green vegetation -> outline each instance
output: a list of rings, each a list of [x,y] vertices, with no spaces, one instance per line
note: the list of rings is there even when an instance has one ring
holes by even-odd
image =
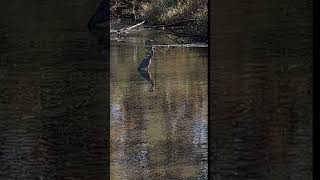
[[[111,0],[112,17],[113,21],[124,21],[129,20],[142,21],[146,21],[146,24],[167,29],[173,33],[178,34],[185,36],[194,36],[205,37],[207,36],[208,22],[208,0],[143,0]]]

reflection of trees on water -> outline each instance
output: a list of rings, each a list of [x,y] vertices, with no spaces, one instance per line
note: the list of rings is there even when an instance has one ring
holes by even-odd
[[[160,177],[165,178],[173,178],[205,176],[206,169],[207,133],[201,130],[207,126],[207,105],[206,66],[196,63],[204,58],[199,54],[178,48],[171,51],[157,53],[157,59],[153,63],[149,71],[137,76],[135,68],[141,62],[132,60],[135,47],[129,47],[120,51],[116,49],[111,53],[120,57],[119,61],[111,62],[112,76],[115,77],[111,82],[111,106],[118,107],[116,112],[110,115],[114,125],[111,129],[117,129],[114,133],[115,137],[123,137],[112,140],[112,172],[114,176],[125,177],[144,177],[148,179],[156,178]],[[151,85],[155,79],[158,82],[153,93],[145,93],[143,90],[146,81]],[[143,48],[139,47],[137,58],[144,56]],[[178,68],[172,71],[167,71],[169,65]],[[157,79],[152,78],[149,74],[153,74]],[[120,130],[122,135],[116,135]],[[155,66],[158,68],[155,73]],[[122,175],[124,171],[127,175]]]

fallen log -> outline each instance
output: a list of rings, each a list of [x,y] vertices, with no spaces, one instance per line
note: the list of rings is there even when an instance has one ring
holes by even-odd
[[[157,28],[168,27],[172,27],[177,26],[183,23],[194,21],[197,19],[183,19],[185,20],[180,20],[180,21],[168,24],[163,24],[148,26],[144,26],[144,28]]]

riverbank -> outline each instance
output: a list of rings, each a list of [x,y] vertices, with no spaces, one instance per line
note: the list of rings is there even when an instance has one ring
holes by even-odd
[[[197,35],[193,33],[188,33],[181,31],[175,31],[179,28],[180,29],[186,29],[189,27],[179,25],[178,27],[177,25],[173,24],[169,26],[159,25],[152,25],[148,24],[147,25],[145,21],[139,22],[132,21],[129,19],[124,19],[120,21],[112,21],[110,28],[111,35],[111,39],[122,37],[130,36],[130,34],[134,34],[141,31],[149,32],[150,31],[157,31],[156,36],[153,37],[154,41],[160,37],[164,37],[169,41],[163,42],[159,42],[157,43],[170,45],[174,44],[180,46],[178,45],[193,44],[198,44],[207,45],[208,43],[208,36],[206,35]]]
[[[170,34],[186,39],[192,40],[190,41],[208,43],[208,15],[207,0],[157,0],[150,2],[143,0],[133,0],[129,1],[113,0],[111,5],[112,15],[111,17],[112,21],[112,26],[119,26],[119,24],[125,24],[130,25],[144,21],[145,21],[143,28],[151,28],[160,30],[164,30],[166,33]]]

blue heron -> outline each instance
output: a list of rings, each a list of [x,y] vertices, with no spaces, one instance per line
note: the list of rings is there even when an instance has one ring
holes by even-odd
[[[138,70],[144,70],[144,71],[148,70],[151,63],[151,61],[154,55],[155,49],[156,48],[152,47],[150,49],[151,52],[145,56],[138,68]]]

